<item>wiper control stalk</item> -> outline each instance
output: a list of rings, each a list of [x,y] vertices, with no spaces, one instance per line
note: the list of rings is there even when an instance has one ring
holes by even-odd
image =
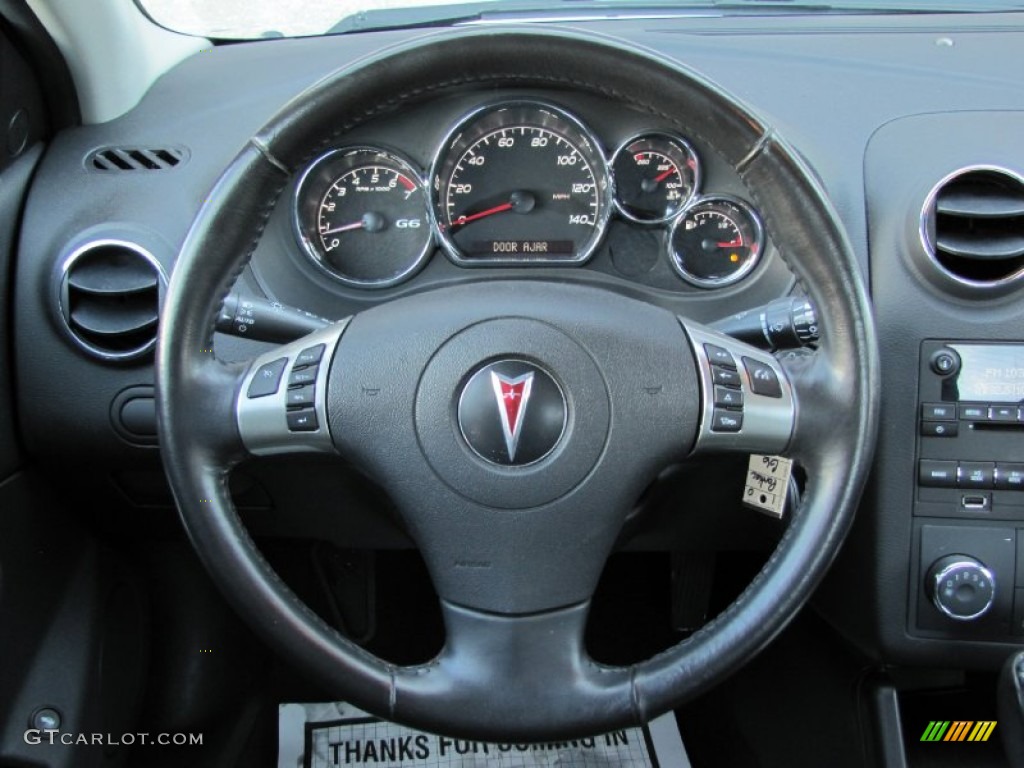
[[[258,297],[244,297],[237,293],[232,293],[226,298],[215,325],[217,331],[230,335],[262,341],[280,343],[293,341],[311,332],[329,325],[331,321],[308,312]]]
[[[818,340],[819,334],[816,313],[810,302],[804,297],[787,297],[728,317],[709,325],[715,329],[737,339],[768,350],[797,348],[810,345]]]

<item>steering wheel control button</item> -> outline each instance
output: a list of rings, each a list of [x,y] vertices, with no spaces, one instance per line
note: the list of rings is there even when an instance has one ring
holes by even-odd
[[[458,405],[458,422],[463,438],[476,455],[491,463],[509,466],[524,466],[540,461],[552,452],[564,433],[567,420],[567,408],[564,395],[552,376],[535,364],[518,360],[506,360],[487,365],[476,372],[462,389]]]
[[[713,412],[711,428],[712,432],[738,432],[742,429],[743,421],[743,415],[741,412],[715,408]]]
[[[948,421],[957,419],[957,408],[955,404],[945,403],[927,403],[922,405],[922,413],[921,418],[926,421]]]
[[[704,344],[705,352],[711,364],[734,370],[737,368],[735,360],[729,351],[719,346],[712,344]]]
[[[692,352],[700,367],[702,419],[696,451],[739,452],[772,456],[785,453],[791,439],[795,420],[794,394],[786,374],[770,354],[762,352],[746,342],[731,338],[717,330],[679,318],[690,340]],[[720,365],[725,360],[737,366],[736,370]]]
[[[277,393],[285,367],[288,361],[286,356],[261,366],[252,379],[247,391],[247,397],[253,399],[268,396]]]
[[[316,431],[319,427],[315,409],[311,408],[296,410],[287,412],[287,421],[289,430],[295,432],[307,432]]]
[[[957,486],[958,465],[956,461],[934,460],[921,460],[919,464],[919,485],[927,487],[952,488]]]
[[[955,554],[940,559],[931,565],[926,580],[926,589],[935,607],[946,616],[957,621],[970,621],[979,618],[989,611],[994,602],[996,585],[993,573],[983,564],[973,557]]]
[[[936,437],[944,437],[948,438],[957,436],[959,425],[957,422],[944,422],[922,421],[920,430],[921,436]]]
[[[741,380],[737,371],[717,366],[711,366],[713,380],[715,384],[730,387],[737,388],[741,388]]]
[[[302,385],[313,384],[316,380],[318,373],[318,366],[308,366],[306,367],[293,369],[289,377],[288,383],[289,387],[304,386]]]
[[[743,394],[741,390],[716,385],[714,393],[714,403],[716,407],[741,409],[743,405]]]
[[[750,382],[751,390],[756,394],[773,398],[782,398],[782,389],[778,377],[775,372],[770,366],[748,357],[743,357],[742,361]]]
[[[325,349],[325,344],[318,344],[302,350],[297,357],[295,363],[295,368],[318,364],[322,359]]]
[[[289,389],[286,393],[286,403],[289,408],[293,408],[313,406],[315,402],[315,385],[306,385],[300,387]]]
[[[283,453],[320,452],[336,454],[337,450],[332,438],[327,414],[328,374],[331,358],[348,323],[345,319],[315,331],[295,341],[281,345],[253,361],[243,380],[235,405],[238,432],[247,451],[252,454],[266,456]],[[272,366],[277,376],[277,385],[270,395],[252,398],[253,389],[261,380],[261,372]],[[301,367],[294,363],[305,355],[304,359],[320,358],[320,363]]]
[[[959,488],[982,489],[992,489],[994,485],[995,464],[991,462],[959,462],[958,483]]]

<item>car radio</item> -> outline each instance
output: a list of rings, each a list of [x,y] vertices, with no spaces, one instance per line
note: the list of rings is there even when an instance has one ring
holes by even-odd
[[[924,341],[921,349],[918,392],[916,478],[913,510],[920,543],[917,568],[916,626],[921,630],[993,639],[1024,634],[1024,574],[1016,565],[1024,551],[1024,343],[991,343],[972,341]]]
[[[981,515],[1003,519],[1024,519],[1024,344],[928,341],[923,343],[919,390],[918,490],[917,501],[925,506],[914,511],[929,516],[971,517]]]

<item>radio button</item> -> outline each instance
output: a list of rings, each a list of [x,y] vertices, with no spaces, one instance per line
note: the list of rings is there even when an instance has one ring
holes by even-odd
[[[1018,410],[1016,406],[991,406],[989,416],[992,421],[1007,422],[1013,422],[1017,421],[1017,412]]]
[[[921,436],[940,437],[957,437],[959,424],[955,421],[949,422],[921,421]]]
[[[960,364],[959,356],[952,350],[947,348],[943,348],[936,351],[932,356],[930,360],[930,366],[935,373],[941,376],[950,376],[954,374],[959,370]]]
[[[957,416],[956,404],[942,403],[927,403],[922,405],[922,419],[926,421],[942,421],[955,420]]]
[[[919,460],[919,482],[920,486],[954,488],[957,484],[957,462],[941,460]]]
[[[959,405],[959,417],[961,420],[982,421],[988,420],[988,407],[983,405]]]
[[[995,462],[959,462],[958,483],[959,488],[992,489],[994,482]]]
[[[1002,490],[1024,490],[1024,464],[1014,463],[997,463],[994,484],[994,488]]]

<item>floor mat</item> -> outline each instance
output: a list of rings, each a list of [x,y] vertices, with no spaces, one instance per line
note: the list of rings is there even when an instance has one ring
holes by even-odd
[[[422,732],[373,717],[348,704],[339,703],[283,704],[279,706],[279,751],[278,768],[339,768],[343,766],[386,766],[390,768],[536,768],[555,765],[567,768],[592,768],[611,766],[630,768],[691,768],[672,713],[657,718],[644,728],[631,728],[585,739],[538,744],[495,744],[454,739]]]

